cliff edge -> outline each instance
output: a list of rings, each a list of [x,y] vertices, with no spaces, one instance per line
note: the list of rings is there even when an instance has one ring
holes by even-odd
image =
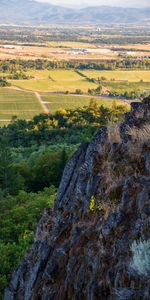
[[[5,292],[4,300],[63,300],[128,299],[150,299],[150,278],[147,264],[145,274],[141,271],[136,264],[134,256],[141,253],[140,246],[147,245],[147,251],[146,255],[150,257],[150,148],[150,96],[141,103],[131,103],[131,113],[126,114],[123,124],[111,126],[110,128],[102,127],[91,142],[80,146],[78,150],[67,164],[62,178],[53,210],[46,210],[38,226],[35,241],[29,253],[13,275],[10,285]]]

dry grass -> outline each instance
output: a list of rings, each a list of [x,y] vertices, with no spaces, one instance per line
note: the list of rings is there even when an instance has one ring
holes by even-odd
[[[123,176],[117,177],[113,169],[113,163],[107,160],[108,161],[104,161],[101,169],[102,179],[102,191],[100,188],[99,193],[99,197],[97,207],[99,212],[100,211],[102,214],[104,219],[107,220],[108,217],[110,213],[111,212],[115,211],[117,203],[118,203],[120,192],[120,184]]]
[[[102,171],[103,177],[103,181],[105,188],[105,194],[108,195],[112,192],[116,190],[116,189],[119,185],[120,182],[122,178],[121,174],[120,176],[118,176],[116,175],[113,169],[113,162],[107,160],[103,162]]]
[[[129,128],[128,132],[129,136],[130,134],[131,140],[128,144],[128,153],[131,159],[135,160],[139,160],[142,154],[143,148],[145,146],[149,144],[150,142],[150,123],[146,123],[142,128],[139,128],[135,127]]]
[[[121,142],[121,138],[120,133],[119,124],[114,124],[110,126],[109,125],[108,132],[108,142],[111,144],[115,143],[120,144]]]
[[[104,59],[104,60],[109,58],[110,59],[117,57],[117,54],[112,51],[106,54],[103,50],[102,53],[95,53],[94,49],[96,46],[95,47],[90,45],[91,44],[87,44],[87,48],[92,50],[90,51],[92,52],[84,53],[76,53],[72,51],[69,50],[72,48],[85,48],[85,44],[73,43],[67,43],[69,44],[62,43],[62,46],[63,48],[58,48],[61,44],[61,43],[56,43],[52,44],[52,42],[48,46],[50,47],[27,46],[15,45],[13,49],[7,49],[0,47],[0,59],[16,59],[18,58],[26,60],[29,59],[36,60],[34,59],[63,60],[73,60],[75,59],[80,60],[87,59],[94,60]]]
[[[150,51],[150,44],[128,44],[124,45],[124,44],[119,45],[119,44],[114,46],[117,48],[123,48],[127,50],[130,50],[131,48],[135,50],[145,50]]]
[[[141,160],[143,148],[150,145],[150,123],[146,123],[142,128],[132,127],[134,128],[129,128],[128,133],[131,137],[131,141],[128,142],[127,155],[126,161],[123,160],[117,161],[108,155],[101,160],[99,166],[99,171],[102,177],[102,184],[99,190],[100,198],[99,206],[98,206],[103,213],[103,215],[107,217],[109,213],[110,209],[116,209],[116,206],[120,198],[122,192],[122,188],[124,180],[131,174],[138,174],[138,168],[142,168]],[[109,153],[112,143],[116,143],[120,144],[121,140],[119,128],[119,125],[109,126],[108,139],[106,143],[106,147],[105,152],[107,151]],[[131,163],[130,165],[130,160],[136,162],[136,168]]]
[[[136,127],[129,128],[128,133],[131,136],[132,140],[132,141],[140,143],[141,145],[148,144],[146,143],[150,142],[150,123],[148,123],[141,128],[140,129]]]

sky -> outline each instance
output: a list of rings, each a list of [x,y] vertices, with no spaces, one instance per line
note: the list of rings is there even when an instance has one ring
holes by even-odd
[[[128,7],[150,7],[150,0],[37,0],[41,2],[46,2],[57,5],[73,7],[77,6],[82,7],[88,6],[103,5],[117,6]]]

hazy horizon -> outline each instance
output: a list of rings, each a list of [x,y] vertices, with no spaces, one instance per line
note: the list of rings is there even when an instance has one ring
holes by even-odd
[[[138,0],[75,0],[77,1],[71,0],[37,0],[37,1],[50,3],[56,5],[66,6],[71,7],[78,7],[93,6],[106,5],[113,6],[130,7],[135,7],[139,8],[146,7],[150,7],[150,1],[148,0],[142,0],[144,1]]]

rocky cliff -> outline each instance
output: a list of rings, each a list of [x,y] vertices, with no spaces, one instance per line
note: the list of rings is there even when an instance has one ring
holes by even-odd
[[[150,236],[150,120],[150,97],[145,99],[140,103],[131,103],[131,112],[126,114],[124,122],[118,126],[107,128],[103,127],[89,144],[82,145],[67,164],[60,185],[55,203],[54,210],[46,210],[38,226],[35,241],[30,252],[13,275],[9,288],[5,292],[5,300],[69,300],[120,299],[150,299],[150,285],[149,278],[134,268],[132,263],[133,259],[133,253],[130,246],[136,241],[148,241]]]

